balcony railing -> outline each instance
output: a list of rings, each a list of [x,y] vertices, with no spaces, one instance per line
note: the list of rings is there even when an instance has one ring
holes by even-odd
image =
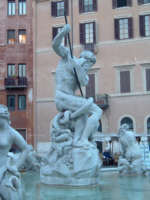
[[[5,78],[4,82],[6,90],[7,89],[23,89],[27,88],[27,78],[25,77],[16,77],[18,78],[14,77],[9,77]]]
[[[95,100],[97,105],[104,110],[108,108],[109,104],[108,103],[108,95],[106,94],[98,94],[97,96],[96,94],[96,99]]]

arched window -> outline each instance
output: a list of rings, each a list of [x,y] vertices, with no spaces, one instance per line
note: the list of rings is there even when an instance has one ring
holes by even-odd
[[[102,132],[102,124],[100,119],[99,122],[98,132]]]
[[[133,130],[133,120],[131,118],[127,117],[126,117],[122,119],[120,124],[122,125],[123,124],[128,124],[129,126],[129,130]]]
[[[147,120],[147,134],[150,135],[150,116]]]

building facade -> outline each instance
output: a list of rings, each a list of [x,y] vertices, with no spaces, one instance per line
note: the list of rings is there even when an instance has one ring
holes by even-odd
[[[22,0],[1,0],[0,3],[0,104],[4,104],[7,105],[10,112],[11,118],[11,125],[20,132],[27,141],[27,142],[34,145],[33,128],[33,59],[32,22],[33,13],[32,6],[32,1]]]
[[[72,26],[71,39],[73,47],[73,54],[78,57],[83,49],[88,49],[94,52],[97,59],[96,63],[89,73],[90,80],[88,86],[83,89],[85,97],[93,96],[96,102],[103,110],[103,115],[100,122],[99,135],[108,136],[117,136],[118,130],[121,124],[128,123],[131,129],[135,131],[137,135],[141,136],[150,134],[150,58],[149,54],[150,44],[150,0],[87,0],[34,0],[34,48],[35,52],[34,56],[35,92],[35,125],[36,139],[39,150],[48,143],[50,138],[49,134],[50,122],[57,113],[54,100],[55,90],[55,72],[59,58],[53,51],[51,46],[53,38],[65,23],[64,16],[64,8],[69,22]],[[63,44],[66,45],[65,39]]]

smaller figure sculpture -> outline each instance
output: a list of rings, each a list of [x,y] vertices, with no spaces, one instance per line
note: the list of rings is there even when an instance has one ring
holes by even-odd
[[[144,168],[142,158],[142,154],[138,145],[135,138],[134,133],[134,132],[129,130],[129,126],[126,124],[122,124],[119,130],[120,141],[121,149],[121,155],[118,162],[118,167],[120,174],[132,175],[136,174],[140,174],[144,173]]]
[[[30,148],[29,147],[23,138],[16,130],[11,127],[9,123],[10,121],[9,114],[8,110],[6,106],[0,104],[0,198],[1,198],[5,200],[22,200],[23,196],[22,197],[22,192],[21,179],[20,174],[18,169],[22,166],[27,157],[28,153],[30,152]],[[14,157],[8,156],[8,154],[13,144],[15,144],[19,149],[22,152],[17,160],[17,162],[14,162]]]

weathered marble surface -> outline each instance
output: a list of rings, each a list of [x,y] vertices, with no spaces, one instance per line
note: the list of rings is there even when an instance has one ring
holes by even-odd
[[[26,162],[30,163],[30,165],[34,164],[34,159],[31,159],[31,148],[25,141],[21,135],[14,129],[10,126],[9,112],[6,106],[0,104],[0,197],[5,200],[22,200],[22,195],[23,189],[21,183],[21,179],[19,170]],[[9,152],[13,144],[17,146],[20,151],[21,152],[17,155],[10,153]]]
[[[57,109],[59,112],[54,118],[51,124],[52,124],[50,131],[51,144],[49,152],[41,168],[41,182],[48,184],[77,185],[84,185],[97,184],[98,180],[98,176],[101,163],[96,145],[92,141],[92,136],[97,130],[102,113],[102,110],[93,102],[93,98],[86,99],[86,98],[75,95],[75,91],[78,89],[77,81],[75,77],[74,70],[75,68],[81,86],[86,86],[89,80],[88,75],[88,71],[96,61],[95,55],[89,51],[85,51],[81,53],[80,58],[75,57],[71,58],[69,50],[65,47],[61,45],[62,39],[68,34],[70,30],[70,26],[66,24],[63,29],[54,39],[53,44],[53,48],[57,55],[61,56],[61,59],[56,70],[56,93],[55,100]]]
[[[43,183],[52,184],[76,185],[83,185],[96,184],[98,180],[99,171],[101,166],[101,160],[100,162],[98,151],[95,144],[89,143],[89,145],[84,145],[79,146],[73,143],[75,132],[72,131],[72,127],[68,127],[70,123],[61,124],[60,126],[59,121],[61,119],[57,119],[57,126],[55,121],[59,114],[54,118],[52,125],[51,132],[51,144],[49,152],[47,156],[47,161],[44,162],[41,168],[41,180]]]
[[[147,173],[149,169],[146,167],[142,157],[142,153],[140,149],[140,146],[137,144],[134,132],[130,131],[128,126],[127,124],[123,124],[120,129],[119,131],[120,137],[120,142],[122,151],[118,163],[118,167],[120,174],[131,175],[145,174]]]

